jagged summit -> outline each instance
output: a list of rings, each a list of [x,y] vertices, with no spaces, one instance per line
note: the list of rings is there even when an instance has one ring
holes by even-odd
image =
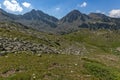
[[[73,10],[68,14],[74,14],[78,15],[83,14],[78,10]]]
[[[61,22],[66,23],[64,22],[69,22],[70,23],[75,21],[78,20],[84,21],[89,18],[88,16],[82,13],[78,10],[74,10],[72,11],[66,15],[66,16],[61,19]]]
[[[32,20],[30,19],[35,20],[39,20],[43,19],[46,20],[50,19],[52,21],[56,21],[54,22],[58,21],[58,19],[43,12],[44,11],[32,9],[31,11],[24,14],[23,17],[27,19],[28,19]]]

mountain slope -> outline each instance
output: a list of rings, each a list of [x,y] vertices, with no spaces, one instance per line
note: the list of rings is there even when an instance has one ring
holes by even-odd
[[[66,15],[66,16],[59,20],[58,25],[58,27],[56,29],[57,32],[61,34],[64,34],[74,32],[82,28],[86,28],[92,30],[103,29],[116,30],[120,29],[119,25],[120,27],[119,17],[118,19],[116,18],[111,18],[103,14],[99,13],[91,13],[88,15],[82,13],[77,10],[74,10],[72,11]]]
[[[89,16],[85,15],[87,14],[84,14],[77,10],[74,10],[72,11],[66,15],[66,16],[59,20],[58,25],[59,26],[55,29],[60,33],[67,33],[75,31],[79,29],[79,27],[77,27],[86,21],[90,20],[89,19]]]
[[[0,62],[1,66],[0,71],[0,80],[28,80],[32,79],[37,80],[41,79],[44,80],[66,80],[81,80],[100,80],[119,80],[120,78],[120,44],[120,32],[114,31],[104,30],[100,30],[92,31],[88,29],[82,29],[76,32],[68,34],[62,35],[51,34],[40,32],[37,31],[18,23],[10,22],[0,22]]]
[[[32,28],[37,30],[44,31],[50,31],[51,33],[52,29],[53,29],[57,27],[56,21],[57,23],[58,19],[52,16],[50,16],[47,14],[46,14],[43,12],[39,10],[34,10],[34,9],[31,11],[22,15],[16,15],[8,13],[1,9],[0,12],[1,21],[7,21],[5,20],[10,21],[12,21],[20,23],[24,25]]]
[[[27,13],[26,13],[19,18],[15,20],[15,21],[23,24],[32,28],[40,31],[43,31],[48,32],[46,31],[51,32],[52,32],[54,28],[58,27],[57,26],[56,21],[57,23],[58,19],[52,16],[50,16],[47,14],[46,14],[43,12],[39,10],[34,10],[33,8],[33,10]]]
[[[114,30],[119,30],[120,28],[120,24],[119,20],[120,20],[119,18],[112,18],[100,13],[91,13],[88,15],[82,13],[77,10],[73,10],[60,20],[58,24],[59,24],[57,28],[58,32],[63,33],[63,34],[66,33],[70,33],[78,30],[82,28],[87,28],[91,30],[105,29]]]
[[[47,20],[53,22],[57,22],[58,20],[58,19],[52,16],[50,16],[47,14],[46,14],[43,12],[39,10],[34,10],[33,8],[33,10],[29,12],[24,14],[23,17],[24,19],[29,20],[41,20],[42,19]]]
[[[22,15],[16,15],[8,13],[1,9],[0,10],[0,21],[11,21],[15,22],[20,23],[23,25],[37,30],[40,31],[51,33],[58,33],[62,34],[69,33],[76,31],[82,28],[87,28],[91,30],[104,29],[116,30],[120,29],[120,19],[118,18],[112,18],[100,13],[91,13],[88,15],[84,14],[77,10],[74,10],[69,13],[61,19],[59,21],[58,19],[43,12],[39,10],[34,10],[34,9],[29,12],[26,13]]]
[[[9,21],[15,19],[13,18],[17,18],[17,16],[13,14],[8,13],[5,11],[1,9],[0,10],[0,21]]]
[[[94,20],[98,20],[106,22],[109,22],[113,20],[109,17],[103,14],[99,13],[90,13],[88,16]]]
[[[7,53],[12,53],[10,52],[14,53],[23,51],[27,51],[30,52],[28,51],[35,53],[58,53],[55,47],[58,45],[53,41],[51,40],[53,36],[51,35],[50,37],[49,35],[45,33],[41,33],[37,31],[23,25],[18,23],[10,22],[0,22],[0,55],[3,55]],[[49,41],[50,40],[52,41]]]
[[[71,80],[94,80],[120,80],[120,34],[119,30],[109,30],[105,29],[101,30],[97,30],[81,29],[75,32],[63,35],[46,33],[36,30],[17,22],[11,21],[4,21],[0,22],[0,62],[1,66],[0,71],[0,80],[32,80],[30,79],[37,80]],[[75,19],[73,20],[77,20],[79,19]]]
[[[77,10],[74,10],[69,13],[64,17],[60,20],[60,22],[65,23],[65,22],[72,23],[73,23],[73,22],[78,20],[82,22],[87,20],[88,18],[89,20],[89,16],[86,15],[81,13],[81,12]]]

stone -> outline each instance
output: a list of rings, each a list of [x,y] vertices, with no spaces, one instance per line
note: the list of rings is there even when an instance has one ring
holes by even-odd
[[[42,54],[37,54],[38,57],[42,57]]]

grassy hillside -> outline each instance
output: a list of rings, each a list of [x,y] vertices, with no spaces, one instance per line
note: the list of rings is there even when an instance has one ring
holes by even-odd
[[[30,29],[20,24],[16,23],[15,23],[4,22],[0,23],[0,54],[7,52],[4,56],[0,56],[0,80],[120,80],[120,32],[118,31],[101,30],[91,31],[87,29],[82,29],[76,32],[68,34],[63,35],[53,34],[41,32],[35,31],[37,30]],[[39,52],[40,50],[44,51],[40,54]],[[48,52],[50,54],[44,54]],[[25,49],[20,49],[24,47]],[[26,49],[26,47],[30,47],[28,48]],[[14,50],[12,51],[9,50]],[[53,52],[54,54],[51,53]]]
[[[67,39],[73,42],[76,42],[85,44],[86,48],[89,47],[93,47],[97,49],[95,50],[99,49],[106,53],[108,53],[117,54],[117,52],[119,56],[120,39],[120,35],[119,37],[120,33],[119,31],[102,30],[91,31],[87,29],[82,29],[76,32],[65,35],[64,34],[65,39]],[[98,53],[100,53],[99,50]]]

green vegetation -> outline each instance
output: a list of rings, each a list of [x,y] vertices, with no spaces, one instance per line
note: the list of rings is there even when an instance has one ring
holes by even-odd
[[[35,43],[42,43],[43,44],[56,46],[56,43],[54,42],[55,40],[55,36],[53,35],[51,35],[44,33],[39,32],[32,29],[27,29],[21,28],[23,27],[19,25],[19,26],[18,28],[17,24],[13,23],[14,24],[8,23],[4,22],[6,23],[2,23],[2,25],[0,25],[0,26],[4,26],[2,27],[0,27],[0,37],[9,38],[13,38],[11,39],[17,38],[19,40],[29,41]],[[6,26],[7,23],[9,26]]]
[[[8,43],[4,44],[9,39],[8,41],[14,40],[14,43],[19,43],[19,45],[22,45],[18,42],[24,41],[22,42],[27,41],[34,44],[44,44],[47,45],[47,48],[52,47],[50,48],[55,48],[61,54],[34,54],[31,52],[27,51],[23,51],[15,53],[12,52],[0,57],[0,80],[120,80],[120,35],[119,31],[99,30],[95,31],[91,31],[87,29],[81,29],[78,31],[73,33],[62,35],[52,34],[48,34],[43,32],[39,32],[32,29],[25,29],[19,25],[12,23],[0,23],[2,27],[0,27],[0,40],[4,42],[0,43],[0,52],[5,49],[1,47],[3,47],[8,46],[8,48],[9,49],[9,45],[12,46],[10,43],[8,45],[6,44]],[[37,49],[38,48],[34,45],[35,49]],[[45,47],[41,46],[40,45],[41,49]],[[26,45],[26,43],[22,43],[25,45]],[[2,39],[6,38],[3,41]],[[47,49],[48,51],[49,53],[49,49]]]
[[[92,57],[87,58],[88,56],[84,57],[86,56],[82,57],[77,55],[66,55],[58,54],[60,55],[54,54],[43,54],[42,56],[38,56],[37,54],[28,53],[26,52],[22,52],[24,53],[14,54],[8,54],[5,56],[1,56],[0,59],[0,77],[1,75],[0,80],[36,80],[72,80],[100,80],[119,80],[120,78],[120,68],[116,68],[112,66],[111,67],[107,61],[107,60],[103,62],[99,62],[99,61],[101,58],[102,57],[96,58],[99,60],[94,60],[97,59]],[[120,66],[118,63],[117,66]]]
[[[95,61],[90,61],[90,60],[87,62],[85,62],[84,67],[89,73],[89,74],[94,75],[94,76],[99,78],[101,80],[119,80],[120,78],[120,71],[115,69],[102,64]]]
[[[42,57],[37,56],[37,54],[35,55],[31,53],[27,54],[28,53],[22,53],[18,54],[9,54],[5,56],[1,57],[0,58],[0,64],[1,68],[0,71],[1,73],[2,71],[1,76],[5,78],[5,80],[17,80],[15,79],[20,80],[27,80],[35,78],[35,80],[40,80],[38,79],[47,80],[64,80],[64,79],[68,80],[72,80],[74,79],[79,80],[80,76],[80,71],[79,67],[81,66],[80,64],[81,62],[79,57],[78,56],[70,55],[60,55],[50,54],[46,54],[42,55]]]
[[[119,43],[120,45],[120,35],[119,37],[120,33],[119,31],[113,31],[105,30],[101,30],[91,31],[87,29],[82,29],[76,32],[65,35],[64,34],[65,39],[67,39],[73,42],[84,43],[85,43],[86,46],[88,46],[88,45],[96,47],[100,49],[104,52],[109,53],[117,53],[116,48],[120,47]]]

